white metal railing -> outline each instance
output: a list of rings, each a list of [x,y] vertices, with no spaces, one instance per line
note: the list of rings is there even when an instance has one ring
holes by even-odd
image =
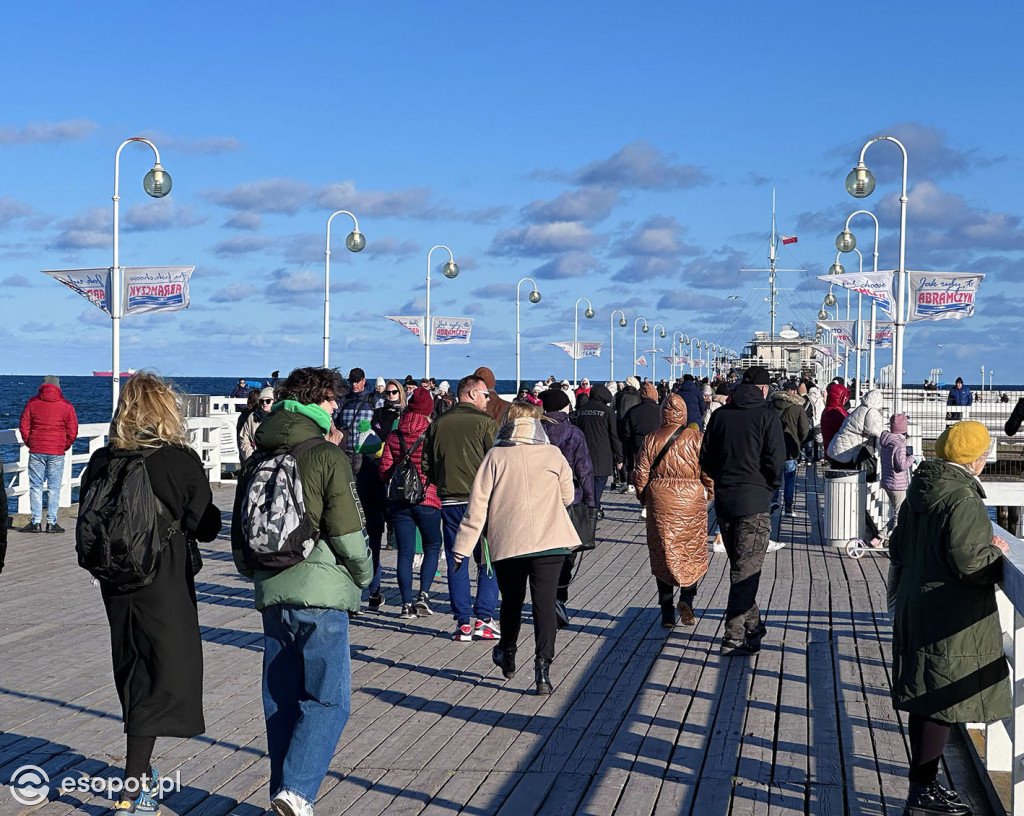
[[[238,414],[221,412],[207,417],[187,417],[191,445],[200,457],[210,482],[220,484],[224,466],[238,465],[238,456],[235,427]],[[85,466],[94,452],[107,444],[108,423],[80,424],[76,445],[66,452],[62,482],[58,499],[58,507],[64,508],[72,506],[73,491],[80,486]],[[26,514],[30,512],[29,477],[28,471],[29,453],[17,429],[0,431],[0,445],[19,445],[17,462],[4,464],[5,475],[10,479],[7,489],[8,496],[17,500],[17,513]],[[81,442],[86,442],[87,451],[75,452],[75,447],[82,448]]]
[[[1012,816],[1024,816],[1024,542],[994,524],[993,531],[1011,545],[1005,556],[1003,580],[996,593],[1003,636],[1004,649],[1010,666],[1013,714],[1009,719],[990,724],[967,724],[968,729],[985,731],[984,752],[979,758],[985,771],[991,775],[1009,773],[1011,778],[1010,799],[1007,812]]]

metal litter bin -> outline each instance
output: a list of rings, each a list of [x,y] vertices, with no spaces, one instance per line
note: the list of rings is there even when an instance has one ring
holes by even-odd
[[[860,471],[838,470],[824,470],[825,488],[825,528],[823,532],[824,544],[844,548],[851,538],[865,539],[867,527],[865,523],[867,494],[865,473]]]

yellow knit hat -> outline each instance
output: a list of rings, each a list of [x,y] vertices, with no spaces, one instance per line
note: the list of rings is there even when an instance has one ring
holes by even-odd
[[[936,443],[936,452],[938,456],[949,461],[960,464],[967,464],[975,461],[989,450],[991,442],[989,432],[984,424],[974,421],[961,421],[948,428],[939,438]]]

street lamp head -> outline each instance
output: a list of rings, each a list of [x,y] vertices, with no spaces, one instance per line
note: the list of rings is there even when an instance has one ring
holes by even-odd
[[[660,333],[660,338],[666,338],[666,333],[664,329],[662,329],[662,331]]]
[[[874,175],[866,166],[863,161],[859,161],[857,165],[848,175],[846,179],[846,188],[850,195],[856,198],[864,198],[870,195],[875,190],[876,182]]]
[[[449,261],[443,266],[442,271],[444,276],[450,279],[457,277],[459,273],[459,266],[453,261]]]
[[[621,317],[619,323],[620,327],[625,327],[628,325],[626,319],[623,317],[622,319]]]
[[[589,319],[593,318],[595,316],[595,312],[592,308],[588,307],[585,312],[585,317]]]
[[[832,307],[836,305],[837,301],[836,297],[830,289],[824,299],[824,305],[828,307]]]
[[[536,288],[530,292],[529,297],[529,301],[535,304],[541,301],[541,294]]]
[[[345,244],[348,249],[353,252],[359,252],[366,246],[366,240],[364,235],[356,229],[355,229],[346,237]]]
[[[850,252],[854,250],[857,244],[855,236],[847,229],[843,229],[835,239],[835,245],[838,251],[844,253]]]
[[[145,192],[150,196],[156,198],[161,198],[167,195],[171,191],[172,183],[170,174],[162,168],[161,164],[157,162],[144,178],[143,183]]]
[[[641,328],[642,333],[647,333],[649,332],[649,328],[647,324],[646,324]]]
[[[833,275],[840,275],[845,273],[845,269],[843,265],[837,261],[831,265],[829,269],[828,274]]]
[[[818,315],[818,319],[821,320],[825,320],[828,318],[828,314],[825,310],[824,308],[819,311]]]

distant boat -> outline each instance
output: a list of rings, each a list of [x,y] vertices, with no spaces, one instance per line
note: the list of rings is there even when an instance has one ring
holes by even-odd
[[[102,377],[112,377],[112,372],[108,370],[109,371],[99,371],[93,370],[93,376]],[[136,369],[129,368],[127,372],[121,372],[119,377],[125,378],[129,377],[135,373],[136,373]]]

